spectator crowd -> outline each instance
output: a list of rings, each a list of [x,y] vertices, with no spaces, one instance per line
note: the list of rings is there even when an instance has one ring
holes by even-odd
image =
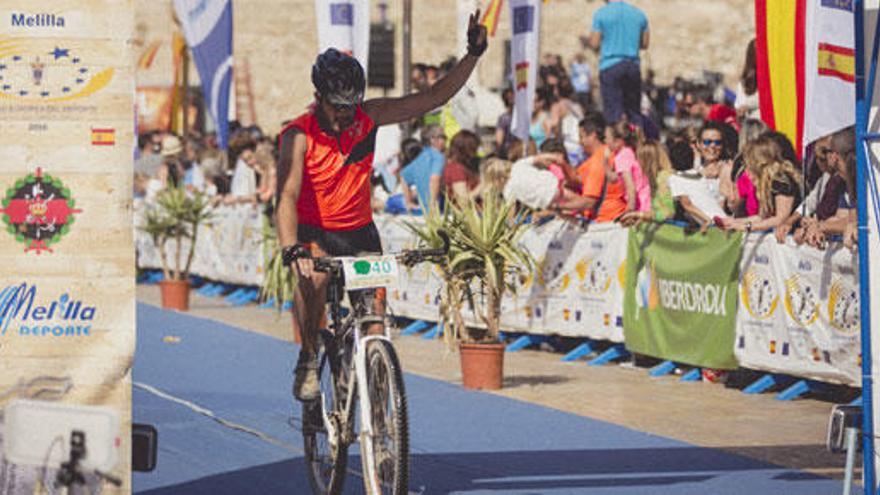
[[[642,71],[638,53],[649,46],[648,20],[640,10],[624,2],[612,1],[595,13],[590,34],[581,38],[582,48],[598,52],[598,71],[594,71],[583,51],[567,63],[559,55],[543,55],[527,141],[512,135],[514,91],[510,86],[499,94],[504,108],[494,127],[480,127],[474,91],[465,88],[453,100],[410,125],[412,136],[403,136],[399,128],[380,128],[375,150],[373,210],[397,214],[412,214],[497,193],[534,211],[533,217],[558,216],[580,222],[617,222],[625,227],[647,222],[682,221],[695,233],[715,227],[730,231],[772,231],[781,243],[791,234],[795,242],[821,248],[833,237],[852,247],[856,240],[854,131],[850,127],[811,143],[799,154],[787,136],[770,129],[759,118],[754,40],[748,46],[736,90],[727,92],[711,73],[702,81],[677,80],[668,88],[655,85],[651,71]],[[232,123],[228,151],[219,150],[214,134],[180,136],[156,131],[141,135],[135,169],[135,194],[149,199],[169,184],[208,194],[216,204],[262,204],[270,215],[275,194],[277,150],[274,139],[255,127],[241,127]],[[415,64],[410,75],[413,88],[421,92],[437,82],[452,64],[448,61],[441,65]]]

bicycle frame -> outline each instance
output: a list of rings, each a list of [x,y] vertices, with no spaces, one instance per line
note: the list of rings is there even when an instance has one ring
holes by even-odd
[[[345,379],[345,398],[337,396],[334,411],[328,411],[325,394],[321,395],[321,417],[331,448],[338,454],[340,445],[348,446],[356,441],[355,434],[354,410],[359,395],[360,430],[357,438],[360,442],[364,468],[364,479],[368,494],[381,494],[373,444],[374,430],[368,380],[367,350],[374,341],[388,341],[388,351],[393,352],[388,326],[383,325],[383,335],[361,335],[370,324],[383,324],[382,315],[376,315],[372,309],[372,301],[360,297],[351,299],[351,312],[344,318],[340,317],[342,310],[341,303],[345,286],[345,277],[342,261],[330,257],[315,259],[315,269],[327,273],[330,277],[326,301],[330,306],[331,324],[333,345],[329,371],[334,377],[334,395],[340,393],[340,383],[335,382],[342,375],[341,370],[345,369],[349,372]],[[444,232],[439,231],[444,247],[437,249],[409,250],[396,255],[399,262],[411,266],[433,257],[445,256],[449,252],[450,239]],[[402,456],[407,456],[409,452],[405,449]],[[401,379],[397,369],[397,380]]]
[[[333,274],[328,291],[328,298],[333,319],[334,340],[344,346],[348,332],[354,333],[352,359],[349,365],[349,371],[347,379],[344,406],[337,411],[342,414],[335,426],[327,410],[327,404],[322,401],[322,420],[328,434],[328,439],[332,442],[340,438],[342,442],[352,443],[354,431],[349,431],[350,424],[353,429],[352,422],[355,404],[355,390],[362,399],[359,404],[360,428],[358,439],[364,451],[365,456],[373,457],[373,446],[370,440],[374,434],[372,420],[372,405],[368,399],[369,395],[367,376],[367,356],[366,349],[371,341],[382,340],[390,342],[389,333],[386,326],[383,335],[374,335],[362,336],[362,327],[369,323],[364,321],[367,317],[379,315],[370,315],[365,305],[352,303],[352,310],[349,316],[342,321],[338,316],[341,311],[342,285],[337,278],[338,274]],[[381,493],[375,472],[364,473],[370,485],[370,493]],[[369,471],[374,471],[374,464],[367,461],[365,465]],[[342,429],[341,435],[337,435],[337,427]]]

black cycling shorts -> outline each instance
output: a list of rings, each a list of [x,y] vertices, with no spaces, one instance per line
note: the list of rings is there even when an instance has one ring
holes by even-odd
[[[374,223],[371,222],[363,227],[348,231],[329,231],[310,225],[298,225],[298,242],[303,243],[314,243],[330,256],[357,256],[369,254],[382,254],[382,248],[379,233]]]

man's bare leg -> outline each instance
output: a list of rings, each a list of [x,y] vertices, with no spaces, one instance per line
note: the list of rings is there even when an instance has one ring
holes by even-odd
[[[319,327],[323,313],[325,309],[328,275],[320,272],[313,272],[309,278],[300,276],[294,291],[294,316],[293,321],[294,331],[299,330],[302,340],[302,345],[296,368],[293,394],[299,401],[307,401],[316,400],[319,396],[319,387],[317,371],[317,343]],[[313,248],[313,256],[320,257],[326,254],[321,249]]]

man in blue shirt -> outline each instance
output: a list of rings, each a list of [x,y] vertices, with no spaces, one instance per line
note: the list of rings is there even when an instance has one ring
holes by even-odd
[[[444,154],[446,143],[445,135],[442,128],[438,125],[431,125],[426,127],[422,134],[424,146],[420,154],[401,171],[404,198],[407,209],[411,211],[416,208],[410,187],[415,185],[418,196],[418,203],[422,210],[426,212],[430,205],[440,202],[440,193],[445,160]]]
[[[639,50],[648,48],[649,36],[647,17],[641,10],[620,0],[606,0],[606,4],[595,13],[593,17],[589,46],[600,53],[599,72],[604,117],[608,123],[617,123],[625,114],[631,122],[641,124],[642,120],[640,112],[641,88],[640,59]]]

